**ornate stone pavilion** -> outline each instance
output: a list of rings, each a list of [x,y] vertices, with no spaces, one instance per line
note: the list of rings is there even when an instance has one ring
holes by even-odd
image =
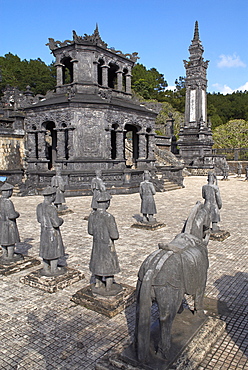
[[[185,121],[180,130],[178,145],[180,149],[180,154],[184,162],[188,166],[201,166],[209,163],[212,164],[212,151],[213,141],[212,137],[211,124],[207,122],[207,95],[206,97],[207,81],[206,74],[209,61],[204,61],[202,55],[204,50],[199,37],[198,22],[196,21],[195,25],[194,36],[189,49],[190,56],[188,61],[184,60],[184,64],[186,71],[186,78],[185,82],[186,88]]]
[[[96,169],[101,169],[106,172],[104,178],[111,183],[131,183],[138,176],[141,180],[141,174],[144,168],[154,168],[154,125],[156,114],[133,100],[131,92],[131,77],[132,67],[138,58],[137,53],[125,54],[112,48],[108,48],[107,44],[101,40],[97,27],[92,35],[79,36],[73,30],[73,39],[62,42],[50,38],[47,44],[56,59],[57,83],[55,92],[49,93],[43,98],[30,100],[31,104],[25,107],[25,125],[27,132],[27,174],[30,184],[35,182],[38,187],[50,181],[55,164],[60,164],[70,189],[80,183],[82,187],[87,186]]]

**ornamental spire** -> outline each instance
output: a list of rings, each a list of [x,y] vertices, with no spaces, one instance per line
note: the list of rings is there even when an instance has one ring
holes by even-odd
[[[193,41],[199,41],[199,32],[198,25],[198,21],[195,22],[194,36]]]

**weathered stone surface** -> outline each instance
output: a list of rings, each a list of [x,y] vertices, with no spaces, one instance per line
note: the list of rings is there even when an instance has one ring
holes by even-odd
[[[32,257],[26,256],[21,256],[24,257],[20,259],[15,262],[7,263],[6,262],[6,261],[0,258],[0,275],[8,276],[9,275],[25,270],[40,264],[41,263],[40,260],[37,259]]]
[[[225,329],[225,323],[218,319],[211,317],[206,317],[206,319],[200,319],[196,320],[194,316],[189,310],[185,310],[183,313],[177,316],[173,324],[172,335],[172,341],[174,350],[169,359],[163,359],[154,353],[154,348],[152,345],[149,362],[145,364],[141,364],[137,361],[134,348],[132,344],[122,351],[120,348],[113,351],[98,362],[97,361],[96,368],[98,370],[107,370],[124,369],[133,370],[137,369],[154,370],[168,370],[166,369],[189,370],[196,369],[208,352],[212,346]],[[151,336],[153,344],[158,340],[158,322],[155,322]]]
[[[166,226],[166,224],[158,222],[150,223],[138,222],[131,225],[132,228],[136,228],[146,230],[154,231],[158,229],[162,228]]]
[[[1,310],[0,321],[1,329],[0,334],[1,346],[0,369],[52,369],[95,370],[95,363],[112,349],[120,345],[120,352],[132,337],[134,328],[135,308],[133,304],[112,319],[70,301],[71,296],[86,285],[90,279],[89,263],[92,237],[87,234],[87,222],[82,218],[90,213],[91,195],[84,197],[67,198],[68,207],[75,212],[64,216],[65,221],[61,230],[66,249],[69,266],[84,273],[85,279],[53,294],[29,286],[19,282],[20,277],[29,273],[38,267],[8,276],[1,276],[0,281],[1,294],[0,298]],[[231,236],[222,242],[209,240],[209,264],[206,297],[214,300],[215,311],[227,324],[226,329],[201,363],[198,370],[217,370],[226,368],[239,370],[248,368],[248,360],[246,355],[248,323],[247,306],[247,251],[248,241],[247,226],[248,222],[247,203],[247,181],[241,181],[236,177],[230,176],[230,182],[220,181],[219,186],[224,202],[220,227],[230,231]],[[189,208],[201,195],[200,190],[207,180],[203,177],[190,176],[185,178],[185,188],[165,193],[156,192],[155,199],[161,220],[166,220],[166,227],[153,232],[146,231],[129,227],[136,221],[132,217],[140,206],[140,194],[115,195],[109,211],[115,215],[120,234],[117,247],[122,270],[119,278],[127,284],[135,287],[138,269],[143,259],[154,250],[155,246],[162,240],[166,243],[181,229],[188,215]],[[34,257],[38,256],[40,226],[34,221],[36,207],[42,200],[41,196],[24,197],[12,197],[17,210],[22,208],[21,216],[18,221],[21,242],[17,247],[18,252]],[[152,322],[157,319],[157,306],[152,305]],[[208,305],[204,299],[204,308],[210,315]],[[229,311],[220,309],[222,304],[227,306]]]
[[[71,300],[75,303],[83,306],[89,309],[93,310],[106,316],[111,318],[115,316],[121,312],[135,301],[135,288],[132,287],[126,284],[121,284],[123,289],[123,290],[114,296],[109,296],[105,297],[101,295],[92,292],[92,284],[78,291],[72,296]]]
[[[66,273],[62,275],[50,277],[44,276],[41,273],[42,269],[40,269],[20,278],[20,282],[21,282],[32,287],[40,289],[49,293],[53,293],[60,289],[63,289],[80,280],[84,278],[84,274],[76,270],[68,267]]]
[[[73,213],[73,211],[69,209],[64,209],[66,210],[59,210],[58,213],[59,217],[60,216],[68,214]]]
[[[212,240],[219,241],[223,241],[230,236],[230,233],[228,231],[222,230],[218,230],[220,231],[212,232],[211,231],[210,238]]]

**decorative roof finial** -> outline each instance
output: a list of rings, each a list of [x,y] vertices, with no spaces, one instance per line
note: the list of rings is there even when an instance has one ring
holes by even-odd
[[[198,25],[198,21],[195,22],[194,36],[193,41],[199,41],[199,32]]]
[[[96,21],[96,27],[95,31],[99,33],[98,24]]]

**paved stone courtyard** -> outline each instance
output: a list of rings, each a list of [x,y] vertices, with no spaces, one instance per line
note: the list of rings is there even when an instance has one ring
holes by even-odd
[[[0,335],[1,346],[0,355],[0,369],[42,370],[63,369],[94,369],[96,361],[110,349],[127,341],[133,335],[135,306],[133,305],[120,314],[111,319],[70,302],[71,295],[89,283],[90,275],[88,267],[91,250],[92,237],[87,234],[87,223],[84,219],[90,212],[91,197],[67,198],[67,205],[75,212],[64,216],[64,223],[61,230],[66,249],[68,266],[82,271],[87,277],[65,289],[52,294],[27,286],[19,282],[20,278],[38,267],[1,278],[0,317],[1,326]],[[223,203],[220,226],[231,233],[230,237],[223,242],[209,241],[210,265],[206,293],[206,297],[218,300],[220,306],[223,301],[229,308],[219,317],[227,323],[225,332],[217,342],[201,365],[200,369],[248,369],[247,349],[248,315],[247,286],[248,212],[248,182],[234,177],[227,181],[218,181]],[[131,228],[140,210],[139,194],[113,196],[109,211],[115,216],[121,238],[115,243],[122,271],[116,278],[117,283],[122,281],[135,287],[137,273],[140,265],[147,255],[157,248],[158,241],[168,242],[181,230],[190,210],[197,200],[201,200],[201,186],[206,183],[206,177],[188,177],[184,179],[185,188],[163,193],[157,193],[155,197],[158,211],[157,220],[166,223],[166,227],[155,231],[147,231]],[[16,210],[21,213],[18,223],[21,239],[17,250],[31,256],[38,256],[40,227],[36,220],[36,207],[43,199],[39,196],[21,198],[12,197]]]

